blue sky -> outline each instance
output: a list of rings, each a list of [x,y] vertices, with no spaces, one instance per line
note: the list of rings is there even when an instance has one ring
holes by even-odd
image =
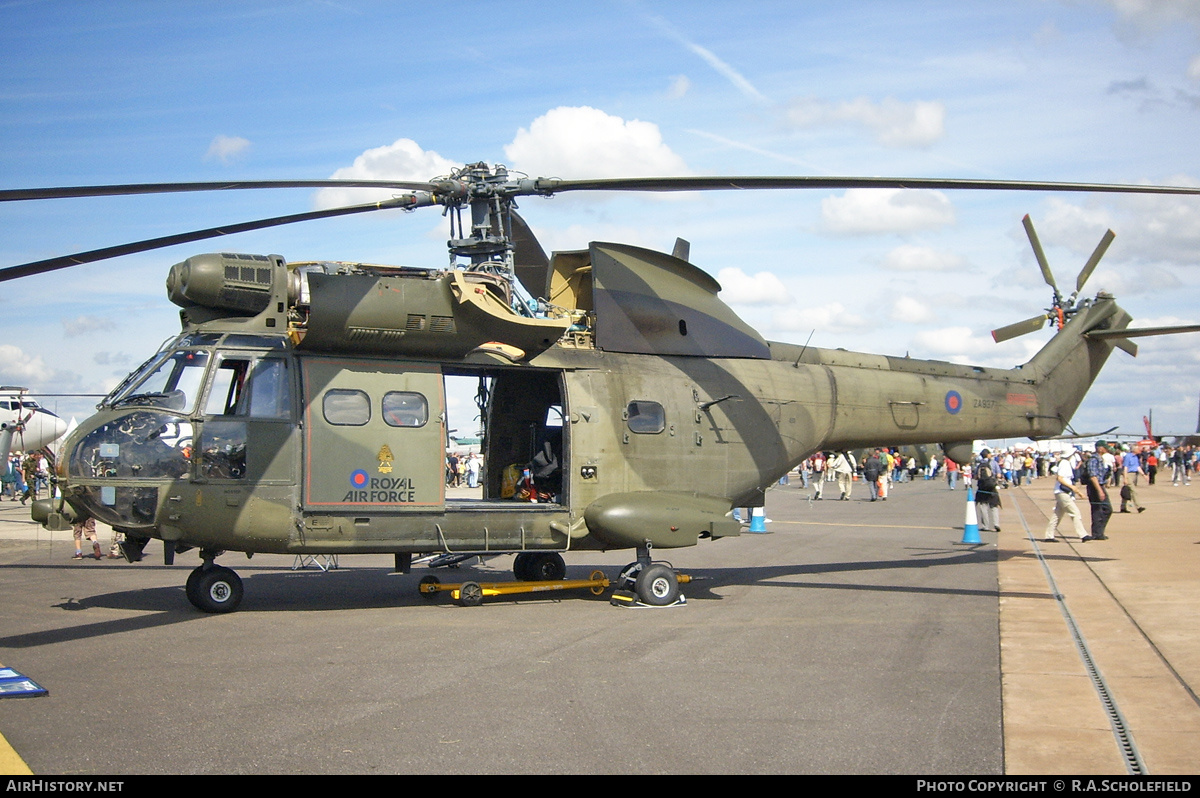
[[[428,3],[304,2],[0,2],[0,187],[160,181],[309,178],[355,175],[425,180],[467,161],[501,162],[530,174],[567,177],[669,174],[878,175],[1191,184],[1200,180],[1200,2],[1017,0],[1013,2],[587,2]],[[1005,367],[1026,361],[1049,332],[995,345],[988,331],[1035,314],[1049,302],[1019,220],[1032,213],[1060,286],[1068,286],[1108,226],[1118,235],[1086,290],[1110,289],[1140,324],[1200,322],[1200,200],[1026,194],[827,192],[717,193],[660,198],[599,195],[526,199],[521,210],[548,249],[580,249],[592,240],[616,240],[669,250],[678,235],[692,240],[692,261],[719,278],[732,305],[768,338]],[[105,391],[179,329],[177,314],[162,290],[167,268],[191,254],[221,250],[280,254],[293,261],[325,258],[435,267],[446,262],[443,219],[432,210],[307,223],[158,251],[6,284],[1,296],[0,382],[47,391]],[[307,190],[30,202],[0,206],[0,263],[7,265],[185,230],[294,212],[337,200]],[[1159,429],[1194,429],[1200,392],[1200,339],[1194,335],[1142,340],[1138,359],[1117,352],[1075,419],[1076,428],[1136,431],[1149,408]],[[87,415],[89,403],[56,400],[63,414]]]

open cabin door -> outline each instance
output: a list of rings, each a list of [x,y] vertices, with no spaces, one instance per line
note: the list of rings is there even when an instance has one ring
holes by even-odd
[[[445,502],[445,421],[442,376],[438,366],[388,361],[334,359],[311,357],[302,359],[304,414],[303,501],[305,510],[362,513],[418,511],[441,512]]]

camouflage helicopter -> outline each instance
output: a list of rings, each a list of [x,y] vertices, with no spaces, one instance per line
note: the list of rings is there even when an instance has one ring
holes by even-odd
[[[878,187],[1197,194],[1196,188],[888,178],[706,177],[569,180],[517,176],[480,162],[429,182],[353,181],[151,184],[0,191],[0,201],[183,191],[335,186],[384,187],[402,192],[389,201],[279,217],[150,240],[1,269],[0,280],[250,229],[377,209],[443,206],[451,220],[448,267],[420,269],[345,263],[289,263],[279,255],[220,253],[194,256],[170,268],[167,295],[180,309],[182,331],[112,391],[66,441],[56,469],[64,501],[43,503],[35,512],[50,526],[91,515],[126,534],[126,557],[135,561],[150,538],[162,540],[168,565],[177,551],[198,547],[202,562],[187,578],[187,598],[203,612],[233,612],[243,598],[242,580],[215,560],[226,551],[321,555],[394,553],[396,571],[408,572],[414,555],[433,552],[512,553],[518,580],[561,580],[568,550],[634,549],[637,555],[619,578],[644,604],[668,605],[679,598],[679,575],[652,553],[740,534],[733,507],[762,505],[765,488],[817,450],[938,442],[948,458],[965,463],[975,438],[1055,436],[1063,430],[1114,347],[1137,353],[1129,338],[1178,330],[1126,328],[1132,318],[1107,293],[1080,299],[1080,290],[1112,239],[1110,231],[1078,276],[1075,294],[1063,301],[1028,220],[1027,230],[1055,299],[1047,312],[994,332],[997,341],[1055,324],[1059,332],[1026,364],[1007,370],[767,342],[717,297],[721,285],[690,262],[686,241],[669,254],[618,243],[591,242],[587,249],[546,255],[514,208],[516,197],[574,191],[670,191]],[[444,379],[475,378],[482,421],[483,498],[448,498],[443,475],[447,433]]]

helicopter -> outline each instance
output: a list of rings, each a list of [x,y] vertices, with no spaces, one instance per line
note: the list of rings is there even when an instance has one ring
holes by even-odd
[[[1007,370],[767,341],[718,297],[721,285],[689,260],[689,244],[679,239],[671,253],[605,241],[547,256],[516,209],[516,198],[572,191],[671,191],[840,188],[914,188],[1199,194],[1199,188],[896,178],[694,177],[581,180],[524,177],[482,162],[426,182],[332,180],[147,184],[0,191],[0,201],[289,187],[384,187],[399,192],[390,200],[211,228],[1,269],[0,281],[136,252],[315,218],[395,208],[441,207],[450,220],[449,265],[419,269],[343,262],[288,262],[283,256],[224,252],[191,256],[169,269],[167,297],[180,308],[181,332],[117,386],[67,439],[56,469],[62,499],[40,501],[34,516],[51,528],[91,515],[125,534],[125,558],[137,561],[149,539],[162,540],[167,565],[177,552],[198,547],[202,563],[187,576],[186,596],[199,611],[236,611],[244,595],[240,576],[215,560],[225,552],[319,555],[393,554],[396,571],[408,574],[415,556],[428,553],[511,554],[518,580],[562,580],[567,551],[632,549],[636,555],[617,580],[644,604],[661,607],[679,601],[681,575],[653,553],[741,534],[733,508],[763,506],[765,489],[816,451],[937,442],[946,457],[965,464],[977,438],[1050,437],[1061,433],[1115,346],[1136,355],[1131,338],[1200,328],[1128,328],[1131,318],[1107,292],[1084,298],[1080,290],[1113,238],[1110,230],[1078,276],[1075,293],[1062,299],[1028,218],[1025,225],[1054,300],[1045,313],[993,332],[998,341],[1054,325],[1058,332],[1027,363]],[[447,378],[475,379],[482,433],[482,498],[446,495]]]

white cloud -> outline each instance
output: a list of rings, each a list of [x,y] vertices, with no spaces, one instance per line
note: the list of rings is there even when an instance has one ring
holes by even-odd
[[[1084,296],[1094,295],[1098,291],[1106,291],[1120,297],[1142,294],[1162,294],[1182,288],[1183,284],[1179,278],[1168,269],[1154,265],[1141,265],[1134,267],[1127,266],[1119,269],[1098,268],[1089,279],[1080,293]],[[1075,288],[1074,278],[1077,270],[1064,279],[1060,279],[1060,290],[1073,292]]]
[[[1193,0],[1101,0],[1116,11],[1118,18],[1113,28],[1119,38],[1145,46],[1151,43],[1156,36],[1164,30],[1173,31],[1183,27],[1191,27],[1194,34],[1200,35],[1200,4]],[[1186,73],[1187,77],[1193,80],[1200,80],[1200,54],[1190,60]]]
[[[935,271],[939,272],[960,271],[965,265],[964,259],[951,253],[937,250],[929,246],[904,244],[889,251],[881,264],[885,269],[899,271]]]
[[[657,124],[637,120],[625,120],[591,107],[564,107],[554,108],[533,121],[528,129],[521,128],[511,143],[504,148],[506,156],[514,167],[531,175],[566,178],[590,178],[685,175],[689,172],[684,161],[665,144]]]
[[[928,305],[920,300],[909,296],[900,296],[894,301],[891,314],[891,319],[898,322],[918,324],[927,323],[936,319],[936,314]]]
[[[75,337],[96,332],[110,331],[116,329],[116,324],[112,319],[88,315],[83,315],[70,319],[61,319],[66,337]]]
[[[703,137],[715,142],[734,148],[739,149],[769,158],[793,164],[815,173],[821,172],[821,168],[812,162],[796,158],[731,139],[707,131],[696,129],[689,129],[687,132]]]
[[[5,384],[18,384],[39,383],[50,378],[52,373],[40,356],[28,356],[19,347],[4,343],[0,348],[0,380]]]
[[[973,334],[971,328],[963,326],[951,326],[917,333],[913,338],[913,347],[922,354],[913,356],[928,357],[963,364],[976,364],[988,367],[1009,368],[1028,361],[1045,343],[1045,336],[1029,335],[998,344],[992,338],[989,332],[978,336]]]
[[[205,155],[205,160],[217,160],[223,163],[229,163],[244,154],[251,145],[250,141],[241,137],[218,135],[212,141]]]
[[[351,166],[339,169],[330,176],[334,179],[387,180],[422,182],[447,174],[462,166],[443,157],[436,152],[423,150],[414,140],[403,138],[388,145],[367,150],[357,157]],[[321,189],[316,196],[315,203],[317,208],[328,208],[366,203],[390,198],[400,192],[392,190],[357,189]]]
[[[655,228],[645,228],[597,221],[590,223],[573,223],[561,228],[546,224],[530,224],[545,252],[570,251],[584,248],[592,241],[620,242],[657,251],[670,250],[670,246],[664,247],[663,230]]]
[[[1174,27],[1180,24],[1190,24],[1195,30],[1200,31],[1200,5],[1193,0],[1103,0],[1117,12],[1119,19],[1115,28],[1118,34],[1126,38],[1145,39],[1164,29]]]
[[[935,229],[954,223],[955,219],[954,209],[946,195],[939,191],[891,189],[848,189],[843,196],[824,198],[821,203],[821,227],[825,232],[842,235],[857,234],[902,233]]]
[[[732,304],[759,305],[775,305],[790,304],[792,300],[787,288],[776,275],[768,271],[760,271],[751,276],[736,268],[725,268],[718,271],[717,280],[722,285],[721,299]]]
[[[770,101],[738,71],[707,49],[697,44],[684,40],[683,43],[694,53],[699,56],[715,70],[725,78],[746,97],[765,104]]]
[[[1103,264],[1124,259],[1145,262],[1159,261],[1189,268],[1197,265],[1196,251],[1200,251],[1200,204],[1194,198],[1163,195],[1109,197],[1103,206],[1096,200],[1082,206],[1054,198],[1047,201],[1044,219],[1034,219],[1043,247],[1064,246],[1081,259],[1076,265],[1063,265],[1063,274],[1074,274],[1091,253],[1107,229],[1113,229],[1117,236]],[[1190,177],[1177,175],[1165,179],[1165,185],[1195,186],[1200,184]],[[1052,262],[1057,278],[1060,269]]]
[[[790,126],[801,128],[850,124],[862,126],[872,131],[878,143],[890,147],[927,147],[943,137],[945,133],[945,105],[935,101],[920,101],[904,102],[890,97],[876,103],[864,97],[838,103],[815,97],[799,97],[791,100],[785,113],[785,120]]]
[[[740,92],[745,96],[763,104],[769,103],[768,99],[747,79],[737,70],[706,48],[686,38],[663,18],[653,15],[647,15],[648,19],[665,34],[679,43],[703,60],[719,74],[725,78]]]
[[[684,75],[677,75],[672,78],[670,86],[668,90],[668,97],[675,99],[681,98],[687,94],[691,86],[690,80]]]
[[[832,302],[819,307],[783,310],[779,310],[774,313],[772,326],[779,330],[796,331],[815,330],[819,332],[847,332],[864,329],[870,326],[870,322],[862,316],[849,312],[841,302]]]
[[[131,356],[123,352],[118,352],[98,351],[93,356],[93,362],[99,365],[116,365],[120,366],[128,364],[131,360]]]

